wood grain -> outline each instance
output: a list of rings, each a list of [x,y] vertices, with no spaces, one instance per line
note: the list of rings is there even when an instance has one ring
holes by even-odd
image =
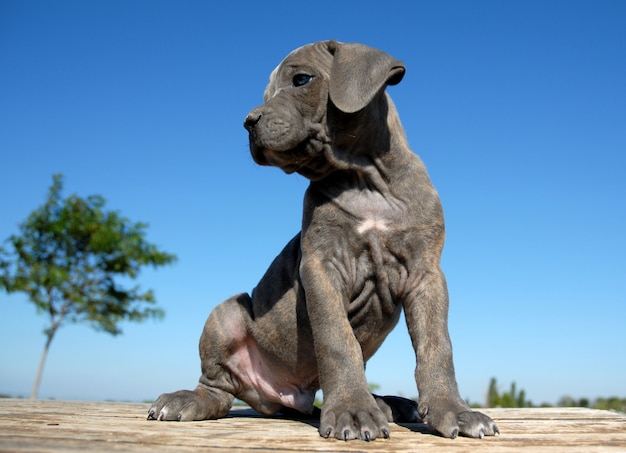
[[[262,417],[250,410],[234,409],[226,419],[197,422],[159,422],[146,420],[149,404],[102,402],[84,402],[41,400],[0,399],[0,452],[69,452],[73,451],[96,452],[189,452],[230,451],[253,452],[276,451],[311,452],[353,452],[357,451],[392,452],[432,451],[441,452],[626,452],[626,415],[605,411],[577,408],[487,409],[483,411],[496,420],[502,435],[481,440],[464,438],[446,439],[430,434],[425,424],[392,424],[391,439],[381,439],[368,443],[357,441],[346,442],[323,439],[318,435],[316,422],[290,420],[283,417]]]

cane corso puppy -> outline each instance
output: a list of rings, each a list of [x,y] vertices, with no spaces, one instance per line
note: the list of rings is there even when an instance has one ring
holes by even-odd
[[[239,294],[217,306],[207,319],[199,344],[202,372],[197,389],[160,395],[149,411],[149,419],[184,421],[226,417],[236,396],[264,415],[288,410],[312,415],[314,395],[321,387],[324,399],[318,432],[326,438],[371,440],[389,436],[389,421],[426,421],[432,430],[451,439],[459,434],[476,438],[498,433],[495,423],[483,413],[471,411],[458,392],[447,325],[448,294],[439,259],[444,242],[444,220],[440,201],[421,160],[410,149],[395,108],[384,88],[400,82],[406,70],[402,62],[385,53],[363,45],[328,41],[307,45],[290,53],[272,73],[264,97],[265,103],[251,111],[245,120],[252,157],[257,164],[277,166],[287,173],[299,173],[311,181],[304,198],[302,229],[279,254],[251,294]],[[403,308],[416,359],[415,377],[419,394],[419,404],[398,397],[377,397],[369,392],[363,367],[397,323]]]

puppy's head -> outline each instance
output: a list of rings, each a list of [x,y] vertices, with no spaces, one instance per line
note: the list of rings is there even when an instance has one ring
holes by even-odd
[[[401,62],[381,51],[359,44],[345,44],[334,41],[325,41],[304,46],[291,52],[272,73],[264,95],[265,103],[251,111],[244,123],[249,135],[252,156],[259,165],[275,165],[288,173],[297,172],[312,180],[320,179],[335,170],[335,165],[330,157],[338,132],[344,137],[357,134],[348,127],[350,116],[357,116],[380,99],[386,85],[399,84],[406,70]],[[339,112],[329,121],[329,111]],[[344,122],[344,125],[327,123]]]

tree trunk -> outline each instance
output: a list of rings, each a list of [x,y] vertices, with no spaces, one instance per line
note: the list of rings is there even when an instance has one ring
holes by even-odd
[[[57,329],[50,329],[47,335],[47,339],[41,358],[36,378],[30,395],[30,399],[37,399],[42,376],[44,367],[46,360],[49,348],[55,333]]]

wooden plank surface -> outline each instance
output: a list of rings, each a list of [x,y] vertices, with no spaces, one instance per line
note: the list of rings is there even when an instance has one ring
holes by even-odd
[[[262,417],[249,410],[235,408],[226,419],[197,422],[159,422],[146,420],[149,404],[101,402],[78,402],[43,400],[0,399],[0,452],[149,452],[193,452],[226,451],[259,452],[268,451],[345,452],[363,451],[382,452],[434,451],[441,452],[602,452],[626,452],[626,415],[604,411],[576,408],[516,409],[489,409],[483,411],[495,419],[501,431],[501,435],[480,440],[466,438],[446,439],[429,434],[427,425],[419,424],[392,425],[391,438],[367,443],[360,441],[345,442],[323,439],[318,435],[316,423],[290,420],[280,417]]]

